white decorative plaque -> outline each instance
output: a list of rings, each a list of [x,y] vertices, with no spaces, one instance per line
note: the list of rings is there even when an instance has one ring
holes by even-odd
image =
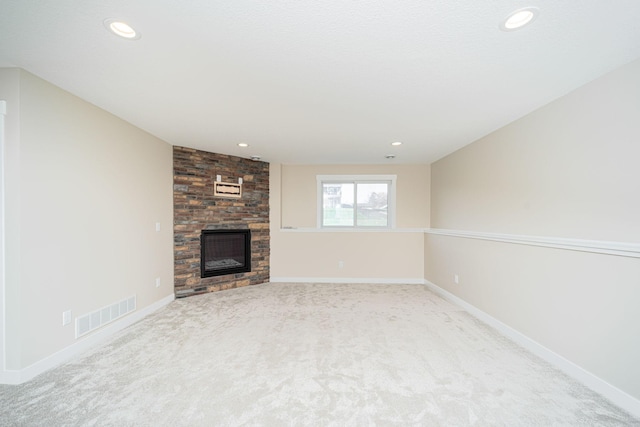
[[[221,182],[216,181],[214,184],[214,196],[219,197],[240,198],[242,194],[242,184]]]

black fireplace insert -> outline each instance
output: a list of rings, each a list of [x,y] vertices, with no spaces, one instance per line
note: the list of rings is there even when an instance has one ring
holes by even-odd
[[[201,237],[201,278],[246,272],[251,272],[251,235],[250,230],[246,229],[234,230],[202,230]]]

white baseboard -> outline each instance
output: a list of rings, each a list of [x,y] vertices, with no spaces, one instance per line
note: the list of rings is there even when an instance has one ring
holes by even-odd
[[[273,283],[342,283],[346,284],[351,283],[391,284],[424,284],[424,279],[420,278],[390,278],[386,279],[382,278],[338,278],[330,277],[332,278],[322,277],[270,277],[270,282]]]
[[[56,367],[84,352],[90,348],[103,342],[116,333],[142,319],[148,315],[165,306],[176,298],[173,293],[152,304],[140,310],[135,311],[113,322],[67,347],[21,370],[10,370],[0,371],[0,384],[10,384],[14,385],[23,383],[46,371]]]
[[[0,384],[8,384],[13,385],[21,383],[20,378],[20,371],[12,370],[0,370]]]
[[[447,291],[424,279],[423,283],[431,290],[451,302],[463,308],[475,317],[491,326],[510,339],[553,365],[562,371],[585,385],[594,391],[635,416],[640,418],[640,400],[637,399],[612,385],[565,358],[561,356],[479,309]]]

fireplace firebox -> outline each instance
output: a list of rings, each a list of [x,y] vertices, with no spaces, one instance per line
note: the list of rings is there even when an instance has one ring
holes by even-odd
[[[201,278],[216,276],[246,272],[251,272],[251,234],[249,229],[242,229],[240,230],[202,230],[201,237]]]

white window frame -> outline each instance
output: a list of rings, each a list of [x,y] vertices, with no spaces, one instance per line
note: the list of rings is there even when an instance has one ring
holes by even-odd
[[[373,230],[388,229],[396,229],[396,185],[397,175],[317,175],[317,228],[320,229],[358,230],[367,229]],[[387,226],[323,226],[323,184],[326,183],[388,183],[387,206],[387,214],[388,222]]]

